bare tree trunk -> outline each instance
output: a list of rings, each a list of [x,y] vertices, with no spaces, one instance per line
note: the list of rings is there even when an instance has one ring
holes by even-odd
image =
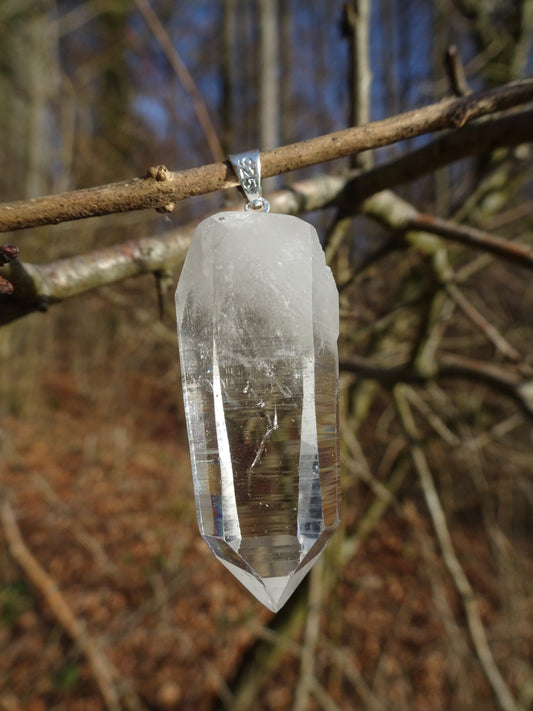
[[[26,196],[31,198],[42,194],[45,189],[44,173],[46,169],[46,148],[43,132],[45,120],[48,83],[45,55],[45,40],[46,35],[45,26],[46,20],[44,12],[35,14],[28,23],[27,28],[29,36],[28,71],[28,91],[29,95],[28,118],[28,166],[26,176]]]
[[[259,86],[260,95],[259,112],[259,141],[261,150],[268,150],[277,147],[280,143],[280,110],[279,87],[279,49],[278,0],[259,0],[260,46],[260,63]],[[279,182],[276,177],[264,182],[264,187],[268,190],[274,190]]]
[[[510,68],[510,77],[517,78],[524,76],[527,65],[528,56],[531,51],[533,36],[533,0],[522,0],[521,8],[519,16],[517,32],[517,40],[514,46],[513,56]]]
[[[221,68],[222,78],[222,141],[223,149],[226,155],[235,150],[234,141],[234,123],[236,119],[235,104],[235,86],[236,80],[235,71],[236,67],[235,60],[235,54],[237,36],[236,25],[236,0],[223,0]]]
[[[371,0],[354,0],[344,5],[344,31],[349,43],[350,53],[350,107],[349,124],[356,126],[364,125],[370,122],[370,94],[372,77],[369,53]],[[371,166],[371,153],[353,157],[352,162],[355,167],[367,168]]]
[[[434,13],[434,19],[435,37],[433,51],[433,63],[434,67],[433,72],[434,76],[439,76],[439,72],[442,73],[445,58],[448,47],[447,28],[449,19],[445,8],[438,4],[436,5]],[[442,169],[435,171],[433,178],[433,183],[435,211],[436,215],[444,215],[448,214],[451,199],[448,168],[446,167]]]
[[[293,15],[290,0],[286,0],[281,4],[280,29],[281,43],[280,56],[282,71],[280,79],[280,89],[281,95],[280,104],[281,108],[280,127],[281,142],[285,144],[294,140],[293,131],[292,90],[292,31],[293,25],[292,21]]]

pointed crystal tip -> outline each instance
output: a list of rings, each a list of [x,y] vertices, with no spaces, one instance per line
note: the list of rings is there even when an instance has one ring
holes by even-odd
[[[215,555],[224,565],[261,603],[274,613],[278,612],[285,604],[302,581],[324,549],[335,530],[336,524],[325,531],[316,539],[308,552],[299,563],[286,562],[281,568],[290,571],[283,575],[267,575],[261,576],[237,553],[231,549],[225,541],[208,536],[203,536],[210,548]],[[270,560],[268,564],[269,572],[273,572],[275,568]]]
[[[215,555],[266,607],[275,612],[283,606],[325,546],[338,524],[340,492],[338,457],[337,397],[338,393],[338,294],[314,228],[298,218],[277,214],[228,212],[213,216],[199,225],[189,250],[176,293],[177,314],[184,397],[200,531]]]

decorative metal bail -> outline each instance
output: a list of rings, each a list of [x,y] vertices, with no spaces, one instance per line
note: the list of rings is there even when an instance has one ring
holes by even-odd
[[[245,211],[253,210],[255,211],[264,210],[265,214],[270,211],[270,205],[262,196],[260,155],[258,150],[254,149],[243,153],[229,155],[229,160],[238,179],[243,193],[248,201],[245,206]]]

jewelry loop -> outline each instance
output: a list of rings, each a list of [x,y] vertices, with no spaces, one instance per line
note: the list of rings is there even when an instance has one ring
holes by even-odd
[[[244,209],[246,212],[253,211],[257,212],[262,210],[266,213],[268,213],[270,209],[270,203],[262,197],[255,199],[250,201],[245,204]]]
[[[229,155],[229,160],[240,184],[240,188],[246,199],[245,211],[258,211],[262,209],[266,212],[270,210],[270,205],[262,196],[260,155],[258,150],[254,149],[243,153]]]

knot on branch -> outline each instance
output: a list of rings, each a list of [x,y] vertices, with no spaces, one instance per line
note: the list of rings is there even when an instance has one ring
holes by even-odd
[[[146,176],[147,178],[151,178],[159,182],[169,181],[172,177],[171,171],[163,165],[149,167]],[[175,202],[169,202],[155,209],[160,213],[171,213],[175,208]]]
[[[2,245],[0,248],[0,267],[17,258],[19,252],[18,248],[12,245]],[[7,280],[0,276],[0,294],[12,294],[14,289],[12,284]]]
[[[170,170],[163,165],[153,166],[148,168],[146,175],[147,178],[151,178],[159,182],[169,180],[172,175]]]
[[[175,208],[175,202],[170,202],[158,208],[156,208],[156,212],[161,213],[167,213],[172,212]]]

